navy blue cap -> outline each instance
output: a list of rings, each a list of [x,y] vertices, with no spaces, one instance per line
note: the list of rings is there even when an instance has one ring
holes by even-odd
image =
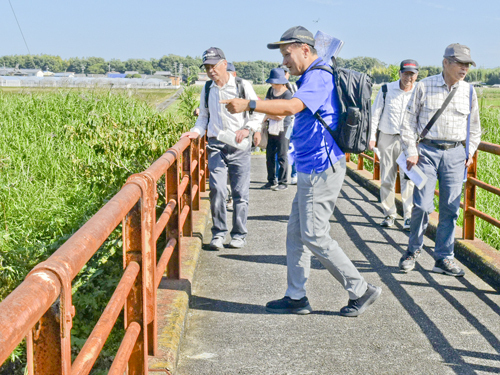
[[[225,60],[225,56],[223,52],[220,48],[215,47],[211,47],[205,51],[202,56],[202,64],[199,66],[201,67],[206,64],[213,65],[217,64],[220,60]]]
[[[270,75],[266,82],[272,84],[284,84],[288,83],[288,81],[285,76],[285,72],[283,69],[279,68],[275,68],[270,71]]]
[[[228,62],[227,65],[227,71],[230,72],[236,72],[235,67],[233,64],[233,63]]]

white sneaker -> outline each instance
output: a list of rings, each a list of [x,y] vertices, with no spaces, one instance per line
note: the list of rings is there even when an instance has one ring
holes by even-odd
[[[246,242],[245,238],[233,238],[230,242],[228,246],[231,248],[242,248],[245,246]]]
[[[404,221],[403,226],[403,230],[408,231],[410,231],[411,220],[410,218],[406,218]]]
[[[394,218],[390,216],[386,216],[382,222],[379,224],[383,227],[392,227],[394,224]]]
[[[219,250],[224,248],[224,238],[222,237],[217,236],[213,237],[208,247],[213,250]]]
[[[297,177],[295,176],[296,177],[291,177],[290,184],[291,185],[296,185],[297,183]]]

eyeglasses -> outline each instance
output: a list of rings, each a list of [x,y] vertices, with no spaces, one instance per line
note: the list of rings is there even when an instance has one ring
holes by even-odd
[[[452,63],[459,65],[462,67],[469,69],[471,65],[471,63],[466,63],[460,62],[454,58],[448,58],[446,59]]]
[[[224,60],[220,60],[219,62],[214,65],[207,64],[205,65],[204,66],[205,71],[207,72],[211,70],[213,70],[221,64]]]

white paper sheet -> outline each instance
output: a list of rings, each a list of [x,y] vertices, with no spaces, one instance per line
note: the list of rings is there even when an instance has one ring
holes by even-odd
[[[344,43],[343,41],[329,35],[321,31],[318,31],[315,36],[315,47],[318,53],[318,56],[322,58],[326,64],[331,64],[332,62],[331,57],[337,57]]]
[[[427,181],[427,177],[417,165],[413,166],[408,172],[406,161],[406,156],[403,151],[398,158],[397,162],[400,168],[400,172],[404,172],[414,183],[419,190],[423,188]]]
[[[243,141],[239,143],[236,143],[236,135],[233,131],[229,130],[221,130],[218,135],[216,139],[220,141],[234,147],[238,149],[244,150],[248,148],[249,144],[249,137],[243,139]]]

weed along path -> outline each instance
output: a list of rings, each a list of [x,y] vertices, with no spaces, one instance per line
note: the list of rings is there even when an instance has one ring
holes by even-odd
[[[278,192],[260,189],[266,182],[265,155],[253,155],[252,163],[247,245],[242,249],[225,248],[220,251],[202,250],[194,280],[185,334],[181,346],[177,375],[208,374],[243,374],[247,375],[306,374],[322,375],[347,374],[481,374],[500,372],[500,294],[464,266],[466,277],[454,278],[430,272],[434,263],[431,254],[435,243],[426,236],[424,250],[415,270],[407,274],[399,272],[398,262],[408,243],[408,233],[403,231],[400,219],[393,228],[385,229],[378,224],[383,218],[378,198],[349,177],[345,180],[331,223],[331,232],[367,281],[383,288],[381,298],[359,318],[346,318],[339,315],[339,309],[347,303],[348,296],[341,286],[314,257],[307,289],[313,313],[308,316],[267,314],[264,308],[267,301],[284,297],[286,285],[285,239],[287,222],[296,186],[289,186],[288,190]],[[205,245],[210,239],[209,227],[204,239]]]
[[[184,90],[184,86],[181,86],[174,95],[163,102],[159,104],[158,104],[156,108],[158,112],[162,112],[165,110],[177,100],[180,96]]]

